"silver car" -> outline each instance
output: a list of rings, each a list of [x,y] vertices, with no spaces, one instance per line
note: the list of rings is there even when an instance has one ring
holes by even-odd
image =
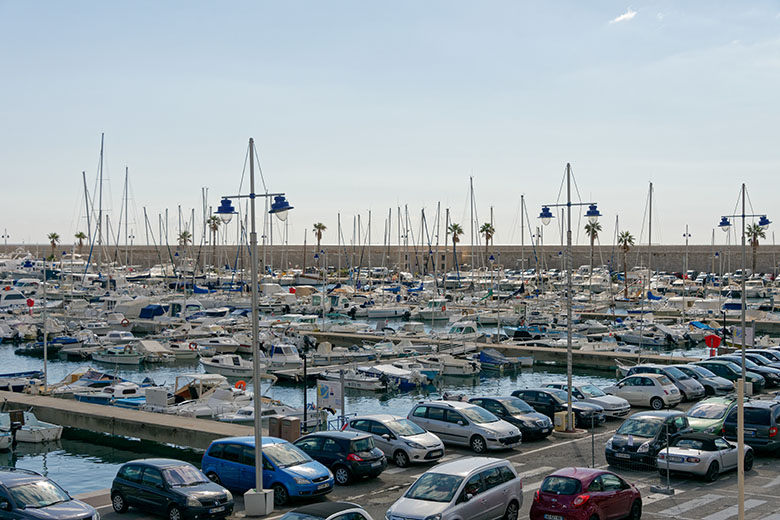
[[[633,406],[648,406],[655,410],[661,410],[668,407],[676,407],[681,401],[681,395],[677,387],[664,375],[649,373],[644,373],[626,377],[613,386],[603,389],[607,394],[614,395],[625,399]]]
[[[387,510],[385,520],[468,520],[475,519],[494,520],[503,519],[516,520],[523,502],[522,483],[511,462],[503,459],[476,457],[470,457],[436,466],[425,473]]]
[[[705,396],[706,392],[704,386],[684,372],[672,366],[666,365],[643,364],[632,367],[627,374],[628,376],[651,373],[665,375],[678,389],[681,395],[683,401],[693,401]]]
[[[738,447],[720,436],[698,433],[691,433],[682,435],[674,439],[669,449],[662,449],[657,456],[657,466],[661,474],[665,476],[667,469],[674,473],[685,473],[703,477],[710,482],[716,480],[721,473],[738,468]],[[752,468],[754,460],[753,450],[750,446],[744,445],[744,465],[746,472]]]
[[[348,431],[356,431],[368,433],[372,435],[376,446],[384,452],[388,459],[392,459],[398,467],[405,467],[412,463],[436,461],[444,456],[445,450],[442,441],[435,435],[428,432],[413,422],[405,418],[386,414],[364,415],[351,418],[344,429]]]
[[[604,391],[592,384],[583,384],[581,385],[573,385],[572,390],[572,395],[576,398],[581,401],[598,405],[604,409],[604,413],[607,417],[620,418],[628,416],[631,411],[631,405],[627,400],[617,396],[606,394]],[[555,388],[567,391],[568,385],[565,383],[553,383],[545,385],[549,388]]]
[[[520,430],[512,424],[500,419],[490,412],[481,407],[471,403],[456,401],[429,401],[419,403],[412,409],[407,418],[424,429],[434,434],[446,443],[468,446],[476,453],[483,453],[489,449],[509,449],[520,445],[522,437]]]

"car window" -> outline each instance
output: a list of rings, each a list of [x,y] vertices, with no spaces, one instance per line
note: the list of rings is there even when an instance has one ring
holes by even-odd
[[[718,438],[714,440],[715,446],[720,450],[726,449],[730,449],[731,445],[725,440],[721,438]]]
[[[604,491],[603,486],[602,480],[602,476],[597,476],[591,483],[588,487],[588,492],[600,492]]]
[[[425,417],[426,415],[427,407],[425,406],[418,406],[414,411],[412,415],[415,417]]]
[[[375,446],[373,438],[369,436],[363,438],[353,439],[350,443],[350,451],[358,453],[363,452],[367,452],[373,450]],[[327,442],[324,450],[329,451],[327,446]],[[339,446],[338,450],[341,451]]]
[[[234,462],[240,462],[241,452],[241,446],[234,444],[225,444],[223,448],[222,458],[227,461]]]
[[[567,477],[551,476],[547,476],[543,482],[540,489],[542,492],[549,493],[553,493],[561,495],[573,495],[579,493],[581,490],[581,483],[579,480]]]
[[[350,427],[354,429],[362,431],[369,432],[370,428],[371,421],[365,420],[356,420],[350,422]]]
[[[528,391],[518,391],[514,393],[518,397],[526,401],[526,402],[531,401],[535,401],[536,399],[536,392]]]
[[[241,463],[245,465],[254,467],[255,463],[255,448],[247,446],[242,446]]]
[[[746,407],[744,410],[744,418],[745,424],[764,425],[771,425],[770,416],[770,410],[765,408],[754,408]]]
[[[118,475],[122,478],[131,482],[137,483],[140,481],[140,477],[142,470],[141,466],[129,465],[122,467]]]
[[[677,431],[680,431],[688,427],[688,423],[686,418],[683,416],[677,416],[679,417],[675,417],[673,422]]]
[[[696,450],[704,450],[704,442],[700,440],[694,439],[682,438],[674,442],[674,447]]]
[[[466,424],[467,422],[461,414],[457,412],[451,410],[447,410],[446,417],[446,421],[450,423],[456,424],[459,422]]]
[[[349,512],[339,516],[333,517],[333,520],[367,520],[365,516],[360,513],[356,512]]]
[[[209,449],[208,455],[215,458],[222,458],[223,452],[224,444],[220,443],[216,444],[212,444],[210,448]]]
[[[495,414],[503,415],[504,413],[503,407],[498,403],[494,401],[490,400],[485,400],[481,402],[474,402],[478,405]]]
[[[624,380],[623,383],[624,386],[640,386],[639,378],[637,377],[629,377]]]
[[[488,490],[499,485],[503,483],[503,481],[499,467],[495,467],[485,471],[481,472],[482,480],[483,478],[485,490]]]
[[[721,419],[726,413],[730,405],[725,404],[718,402],[700,402],[686,412],[687,417],[710,419]]]
[[[404,495],[407,498],[426,501],[441,502],[445,503],[450,502],[462,483],[463,477],[451,475],[427,472],[414,482],[414,483]]]
[[[621,480],[617,476],[609,474],[604,474],[600,476],[602,482],[603,490],[606,491],[617,491],[623,489],[623,484]]]
[[[141,483],[142,485],[150,487],[162,487],[162,483],[163,481],[161,473],[157,470],[152,468],[145,468],[143,472]]]
[[[323,438],[318,436],[314,436],[298,440],[294,444],[299,448],[305,451],[322,451],[323,442]]]
[[[469,494],[475,496],[484,491],[482,479],[480,474],[476,474],[471,477],[466,483],[464,487],[463,496]]]
[[[384,425],[380,423],[372,421],[370,425],[371,433],[379,436],[386,435],[390,435],[390,430]]]
[[[274,468],[264,453],[263,458],[263,470],[274,471]]]
[[[499,468],[503,482],[507,482],[512,480],[516,478],[515,474],[509,467],[505,466],[500,466]]]
[[[433,420],[444,421],[445,410],[443,408],[433,407],[428,407],[428,418]]]
[[[537,395],[537,401],[541,404],[552,404],[553,402],[553,398],[548,394],[540,392],[538,392]]]
[[[343,449],[339,443],[335,439],[325,438],[321,447],[321,451],[328,453],[342,453]]]

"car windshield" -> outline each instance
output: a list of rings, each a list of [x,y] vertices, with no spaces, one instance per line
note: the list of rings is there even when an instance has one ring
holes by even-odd
[[[760,368],[757,364],[750,360],[751,359],[746,358],[745,361],[745,366],[750,369],[753,369]],[[728,360],[733,362],[737,367],[740,371],[741,369],[741,358],[735,358],[737,357],[733,358],[727,358]]]
[[[590,384],[586,384],[579,387],[582,393],[588,397],[592,397],[593,398],[598,397],[602,397],[606,396],[605,392],[604,392],[599,388],[594,385]]]
[[[644,437],[654,437],[656,433],[663,423],[663,419],[643,418],[641,419],[627,419],[619,428],[616,433],[622,435],[630,435]]]
[[[465,408],[459,411],[465,415],[468,419],[477,424],[497,422],[499,419],[495,415],[488,411],[478,406],[473,407]]]
[[[533,408],[520,398],[512,398],[510,399],[503,399],[499,401],[507,410],[511,414],[521,414],[534,412]]]
[[[568,402],[568,395],[567,391],[559,389],[546,389],[547,392],[560,404]],[[572,400],[575,401],[578,399],[572,395]]]
[[[673,384],[669,378],[665,376],[660,376],[658,379],[659,383],[663,386],[671,385]]]
[[[434,473],[425,473],[411,486],[404,496],[407,498],[420,500],[446,503],[451,501],[464,478],[459,476]]]
[[[687,368],[702,377],[711,378],[718,377],[708,369],[704,367],[696,365],[691,365],[687,367]]]
[[[728,410],[728,405],[722,403],[710,402],[701,402],[690,409],[686,414],[687,416],[692,418],[715,419],[719,419],[725,416],[725,415]]]
[[[768,365],[772,363],[768,358],[760,354],[756,354],[754,353],[750,355],[750,359],[755,362],[761,365]]]
[[[425,430],[408,419],[397,419],[399,420],[390,421],[385,424],[390,430],[398,436],[408,436],[417,435],[425,433]]]
[[[192,486],[209,482],[209,481],[203,474],[203,473],[193,466],[189,465],[183,465],[177,467],[165,469],[162,473],[166,482],[173,487],[179,487]]]
[[[70,501],[70,496],[61,488],[51,481],[42,479],[37,481],[23,484],[9,488],[10,495],[19,508],[38,508],[50,506],[58,503]]]
[[[697,450],[704,450],[704,442],[700,440],[694,439],[680,438],[673,441],[673,446],[679,448]]]
[[[665,371],[671,376],[677,379],[685,380],[686,379],[690,379],[690,377],[678,368],[671,366],[667,366],[669,367],[665,367]]]
[[[280,520],[325,520],[325,517],[322,516],[296,512],[292,511],[284,515]]]
[[[540,488],[541,492],[550,493],[554,493],[560,495],[572,495],[580,493],[582,487],[579,480],[567,477],[549,476],[543,482]]]
[[[283,443],[277,443],[263,446],[263,454],[280,468],[284,468],[306,463],[313,460],[301,450],[288,442]]]

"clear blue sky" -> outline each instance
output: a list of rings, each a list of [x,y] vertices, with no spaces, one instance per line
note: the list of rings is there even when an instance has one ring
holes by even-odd
[[[494,206],[497,243],[519,243],[518,197],[524,193],[535,225],[542,202],[555,202],[566,161],[572,163],[583,198],[597,201],[604,216],[602,243],[611,243],[616,214],[621,227],[640,237],[649,181],[655,183],[654,241],[680,244],[686,222],[694,243],[707,243],[720,215],[733,211],[741,181],[747,184],[755,209],[780,222],[776,191],[780,169],[780,1],[521,2],[513,1],[160,2],[0,1],[0,100],[0,164],[5,196],[0,207],[0,231],[7,229],[12,242],[45,243],[47,232],[58,231],[66,244],[77,230],[85,229],[81,174],[84,169],[94,190],[101,131],[106,133],[107,206],[113,223],[118,221],[125,165],[131,170],[131,225],[142,243],[144,206],[157,233],[157,215],[169,207],[173,241],[177,208],[201,210],[201,187],[209,187],[209,204],[238,190],[249,136],[255,137],[269,190],[286,192],[296,209],[290,220],[290,242],[300,243],[314,221],[326,223],[325,243],[335,243],[336,215],[340,210],[349,241],[354,214],[374,212],[373,241],[380,244],[388,208],[406,204],[416,221],[423,206],[431,219],[439,200],[468,231],[468,177],[473,174],[480,222]]]

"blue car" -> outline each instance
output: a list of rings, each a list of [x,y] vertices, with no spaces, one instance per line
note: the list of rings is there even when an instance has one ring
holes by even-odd
[[[293,498],[307,498],[329,494],[334,489],[334,478],[330,470],[287,441],[273,437],[262,437],[263,455],[263,488],[274,490],[274,501],[276,505],[283,505]],[[202,459],[201,468],[209,479],[226,487],[243,492],[255,487],[255,444],[253,436],[220,439],[212,442]]]
[[[37,520],[41,519],[62,520],[99,520],[100,516],[92,506],[70,497],[68,493],[51,480],[33,471],[7,467],[0,467],[0,518],[24,519]]]

